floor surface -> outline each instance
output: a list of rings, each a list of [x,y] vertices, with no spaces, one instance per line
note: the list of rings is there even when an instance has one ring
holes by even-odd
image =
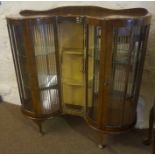
[[[145,146],[142,142],[146,136],[147,132],[144,130],[134,130],[130,132],[124,134],[114,135],[109,136],[107,142],[107,146],[103,149],[99,149],[96,144],[97,142],[96,134],[84,121],[84,120],[78,117],[74,117],[66,116],[54,118],[45,122],[44,125],[44,131],[46,132],[45,136],[40,134],[37,127],[35,123],[23,116],[20,110],[20,107],[15,105],[6,103],[2,103],[0,106],[0,153],[114,153],[151,153],[152,149],[151,146]]]

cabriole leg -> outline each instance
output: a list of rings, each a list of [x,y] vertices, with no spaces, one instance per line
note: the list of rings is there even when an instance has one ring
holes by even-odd
[[[42,123],[43,125],[44,120],[40,120],[36,119],[37,120],[32,120],[38,125],[40,133],[43,135],[44,133]]]

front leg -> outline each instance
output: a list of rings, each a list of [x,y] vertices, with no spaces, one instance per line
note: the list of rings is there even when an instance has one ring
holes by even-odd
[[[40,133],[43,135],[44,135],[44,133],[42,125],[42,123],[45,121],[41,119],[34,119],[36,120],[32,120],[38,125]]]
[[[150,144],[152,140],[153,130],[154,116],[154,105],[153,107],[150,111],[149,120],[149,126],[148,137],[144,142],[145,145],[149,145]]]

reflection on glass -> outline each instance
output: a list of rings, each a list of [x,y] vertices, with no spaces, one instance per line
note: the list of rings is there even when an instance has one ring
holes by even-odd
[[[109,100],[109,114],[108,119],[109,125],[114,126],[121,126],[129,123],[133,121],[134,120],[130,117],[134,117],[132,108],[136,108],[132,105],[133,95],[134,79],[136,72],[136,65],[138,53],[139,40],[140,28],[138,27],[131,28],[127,28],[121,27],[123,28],[115,28],[114,31],[113,53],[112,74],[113,80],[112,78],[111,89],[110,93],[111,92]]]
[[[40,91],[40,95],[42,103],[41,104],[41,108],[43,113],[48,113],[53,112],[59,110],[59,99],[58,92],[57,75],[56,64],[55,47],[54,42],[53,25],[51,24],[37,24],[39,25],[33,27],[33,38],[35,54],[36,65],[37,65],[38,80]]]
[[[12,46],[13,46],[13,53],[15,61],[15,65],[16,69],[17,78],[19,89],[20,96],[22,101],[21,103],[25,103],[23,105],[25,109],[33,111],[32,102],[32,98],[31,94],[30,85],[29,77],[27,65],[28,64],[23,43],[23,27],[20,25],[13,25],[12,28],[11,42],[15,41],[14,42]],[[10,27],[9,31],[11,29]]]

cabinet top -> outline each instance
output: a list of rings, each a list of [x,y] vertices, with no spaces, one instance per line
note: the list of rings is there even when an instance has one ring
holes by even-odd
[[[138,8],[124,9],[118,10],[110,9],[94,6],[63,6],[65,7],[60,7],[48,10],[23,10],[18,13],[20,14],[15,15],[11,15],[7,17],[7,20],[16,20],[25,19],[44,18],[48,18],[54,16],[76,17],[79,16],[85,17],[98,19],[103,20],[108,19],[106,20],[115,19],[136,19],[149,17],[151,16],[149,12],[144,8]]]

